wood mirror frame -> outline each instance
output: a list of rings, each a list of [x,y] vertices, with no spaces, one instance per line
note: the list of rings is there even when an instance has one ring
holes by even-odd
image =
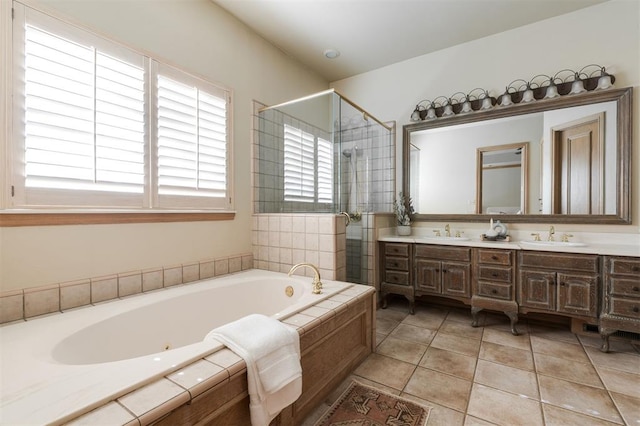
[[[403,187],[403,194],[410,194],[410,146],[412,133],[424,130],[527,114],[604,102],[614,101],[617,107],[616,140],[616,178],[617,182],[616,205],[616,213],[597,215],[589,214],[499,214],[500,221],[516,223],[563,223],[586,224],[631,224],[631,175],[632,97],[633,88],[628,88],[593,91],[576,95],[569,95],[527,103],[522,103],[504,107],[497,106],[490,110],[471,113],[409,124],[403,126]],[[497,215],[483,214],[421,214],[417,213],[412,220],[417,221],[485,222]]]

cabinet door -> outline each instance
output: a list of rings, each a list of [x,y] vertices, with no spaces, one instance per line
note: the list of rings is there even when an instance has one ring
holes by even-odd
[[[557,273],[558,289],[558,303],[557,310],[560,312],[575,314],[592,317],[597,317],[597,311],[598,277],[591,275],[584,275]]]
[[[555,311],[556,303],[556,284],[555,280],[556,276],[555,272],[521,269],[519,276],[519,304],[524,307]]]
[[[442,293],[448,295],[466,297],[470,297],[470,265],[466,264],[450,262],[442,262]]]
[[[441,285],[441,262],[437,261],[422,259],[415,259],[415,276],[416,290],[433,293],[441,294],[442,290]]]

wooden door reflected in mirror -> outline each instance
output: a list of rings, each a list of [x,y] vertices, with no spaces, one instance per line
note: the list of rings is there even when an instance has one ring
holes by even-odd
[[[522,214],[528,211],[528,161],[529,141],[509,144],[477,148],[476,183],[476,214],[500,215],[509,214]]]

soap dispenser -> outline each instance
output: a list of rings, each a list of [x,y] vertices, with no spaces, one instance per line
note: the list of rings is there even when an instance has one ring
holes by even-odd
[[[494,229],[494,225],[492,217],[490,220],[489,229],[485,232],[485,236],[489,239],[495,239],[495,238],[498,234],[498,232]]]

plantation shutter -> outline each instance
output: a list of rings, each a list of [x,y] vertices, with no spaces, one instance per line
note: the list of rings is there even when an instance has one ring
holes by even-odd
[[[320,138],[318,138],[317,147],[318,145],[318,174],[317,172],[318,180],[318,202],[329,203],[333,202],[333,155],[331,142]]]
[[[315,140],[314,136],[290,125],[284,124],[284,197],[285,201],[292,201],[313,202],[315,199]]]
[[[228,99],[224,91],[213,88],[202,88],[202,82],[189,78],[187,83],[178,81],[165,75],[166,67],[160,69],[157,81],[157,176],[159,205],[163,206],[167,200],[171,200],[171,204],[198,207],[226,206],[228,196],[227,167],[228,161],[228,142],[227,121]]]
[[[71,32],[62,37],[47,31],[47,20],[31,10],[24,28],[24,95],[22,107],[24,111],[24,198],[27,205],[84,205],[110,207],[127,206],[141,206],[145,185],[145,72],[141,55],[133,55],[133,61],[118,58],[82,38],[82,31]],[[113,198],[104,198],[107,193],[113,193]],[[72,39],[83,39],[82,43]]]

